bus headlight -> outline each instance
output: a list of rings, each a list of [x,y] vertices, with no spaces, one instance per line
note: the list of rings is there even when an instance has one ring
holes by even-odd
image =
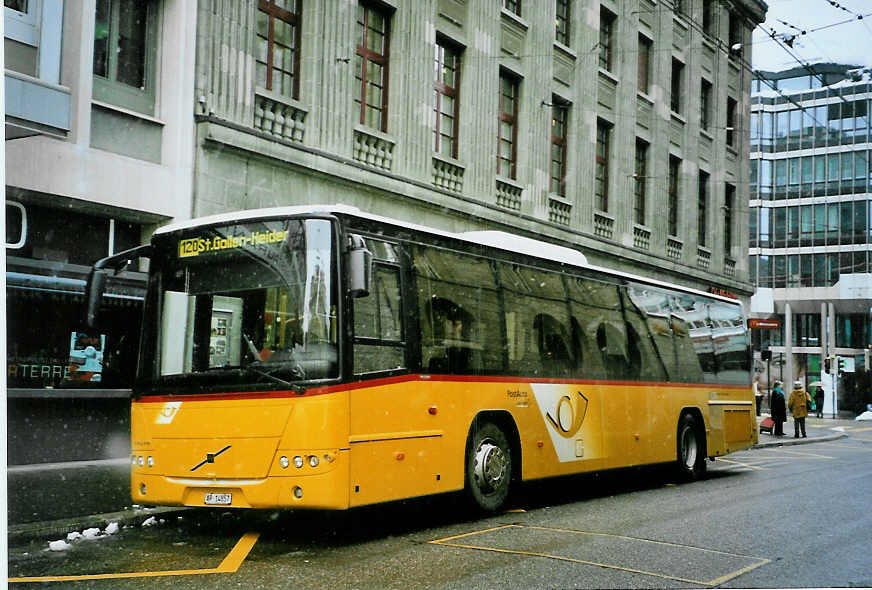
[[[282,468],[288,468],[290,463],[289,458],[285,456],[281,456],[279,462]]]
[[[154,460],[153,456],[148,456],[147,460],[147,464],[149,467],[153,467],[154,465]]]
[[[313,468],[317,467],[319,464],[319,460],[317,456],[313,455],[312,454],[309,458],[309,465]]]
[[[137,459],[137,464],[139,467],[143,467],[144,465],[144,457],[142,456],[138,456]]]
[[[303,467],[304,463],[303,457],[299,456],[295,456],[293,460],[294,464],[294,466],[299,469]]]
[[[295,498],[297,499],[301,499],[303,495],[303,491],[301,487],[296,485],[293,489],[293,493]]]

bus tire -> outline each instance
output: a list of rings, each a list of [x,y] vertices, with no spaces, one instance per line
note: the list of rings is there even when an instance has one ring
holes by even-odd
[[[482,422],[473,426],[466,458],[465,471],[465,491],[468,497],[479,510],[492,513],[501,509],[507,501],[513,475],[513,459],[510,445],[504,432],[492,422]]]
[[[692,413],[686,412],[680,418],[677,431],[677,458],[676,469],[679,476],[683,481],[697,481],[705,475],[706,469],[706,445],[704,432],[698,419]]]

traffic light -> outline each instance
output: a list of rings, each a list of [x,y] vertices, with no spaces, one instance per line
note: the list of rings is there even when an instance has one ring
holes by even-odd
[[[830,357],[826,357],[824,360],[825,366],[824,364],[825,369],[825,373],[830,374],[831,372],[831,361]]]
[[[845,368],[845,361],[843,358],[839,357],[837,358],[838,362],[838,371],[839,373],[843,373]]]

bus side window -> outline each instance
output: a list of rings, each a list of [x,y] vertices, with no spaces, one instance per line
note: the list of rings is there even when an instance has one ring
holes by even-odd
[[[431,372],[455,372],[461,374],[478,374],[502,371],[503,340],[499,322],[499,303],[493,270],[488,260],[439,249],[419,246],[413,249],[413,259],[420,323],[422,369]]]
[[[621,287],[621,294],[623,298],[624,314],[628,329],[628,344],[630,368],[630,373],[634,378],[646,381],[663,381],[667,379],[667,367],[668,355],[665,360],[657,346],[658,341],[655,336],[651,325],[647,322],[645,313],[635,302],[631,294],[632,288]]]
[[[551,315],[547,314],[538,314],[533,323],[542,371],[542,375],[550,377],[565,377],[570,376],[575,363],[570,352],[570,336],[566,327]]]
[[[405,366],[405,346],[403,332],[403,317],[401,299],[399,268],[394,266],[376,263],[374,267],[370,292],[368,296],[354,299],[354,373],[358,374],[363,373],[397,369]]]

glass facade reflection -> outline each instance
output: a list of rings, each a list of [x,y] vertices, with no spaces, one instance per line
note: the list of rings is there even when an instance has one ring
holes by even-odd
[[[872,74],[849,65],[823,64],[814,66],[815,76],[803,68],[777,73],[760,72],[752,84],[752,103],[749,121],[751,152],[750,170],[749,245],[751,278],[759,288],[773,289],[775,315],[781,319],[781,330],[756,333],[754,345],[759,351],[772,347],[826,347],[820,330],[829,323],[834,333],[829,341],[837,348],[863,349],[872,343],[868,300],[863,313],[857,314],[863,302],[840,299],[840,281],[864,281],[872,271],[872,146],[870,119],[872,104]],[[790,334],[785,334],[784,310],[791,310]],[[820,291],[801,291],[808,288],[824,288]]]

